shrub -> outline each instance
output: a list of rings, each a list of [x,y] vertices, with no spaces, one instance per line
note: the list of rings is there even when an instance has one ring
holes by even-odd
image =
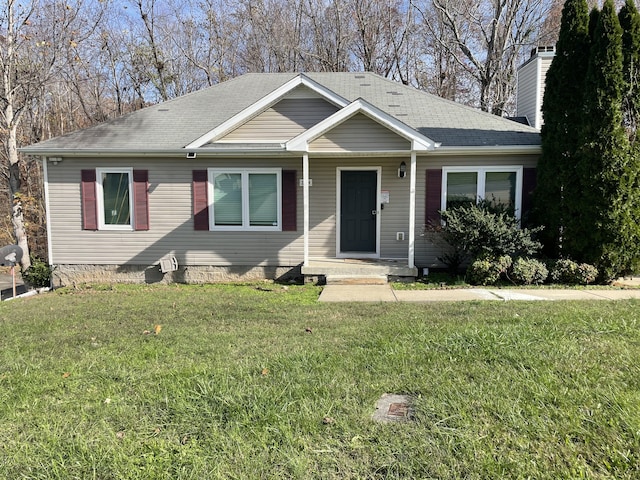
[[[498,282],[502,276],[506,274],[512,264],[512,258],[506,255],[498,257],[485,256],[472,262],[467,269],[466,276],[468,283],[475,285],[492,285]]]
[[[598,276],[598,269],[592,265],[585,263],[578,264],[577,262],[567,259],[562,259],[555,262],[551,268],[550,278],[554,283],[577,284],[581,284],[585,285],[594,282]]]
[[[50,287],[52,269],[46,262],[34,256],[31,260],[31,266],[22,273],[23,280],[29,285],[35,288]]]
[[[484,201],[477,204],[461,204],[440,213],[445,223],[440,227],[445,241],[454,248],[465,254],[468,258],[475,259],[486,257],[492,257],[497,258],[501,256],[532,255],[536,254],[541,248],[541,243],[533,238],[542,228],[531,229],[521,228],[519,220],[515,217],[510,209],[497,207]]]
[[[545,282],[549,274],[548,270],[544,263],[536,259],[519,257],[514,261],[509,273],[509,277],[514,283],[528,285],[535,284],[537,285]]]

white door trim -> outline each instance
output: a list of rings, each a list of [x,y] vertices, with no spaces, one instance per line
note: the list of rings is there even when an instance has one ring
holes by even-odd
[[[336,172],[336,258],[380,258],[380,241],[381,219],[381,211],[380,207],[381,201],[381,186],[382,166],[361,166],[354,167],[348,166],[346,167],[337,167]],[[375,171],[377,176],[376,195],[376,248],[375,252],[370,253],[356,252],[343,252],[340,245],[341,231],[341,175],[342,171]]]

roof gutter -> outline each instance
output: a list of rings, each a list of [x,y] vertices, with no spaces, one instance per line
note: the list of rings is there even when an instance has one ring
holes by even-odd
[[[493,146],[442,146],[434,153],[438,155],[445,155],[450,156],[455,155],[474,156],[497,155],[511,155],[534,154],[542,154],[542,149],[541,145],[495,145]]]
[[[256,154],[272,156],[290,156],[290,153],[285,151],[283,147],[279,144],[276,148],[272,149],[258,148],[233,148],[216,150],[208,149],[185,149],[163,150],[116,149],[102,150],[80,149],[32,149],[28,147],[20,148],[19,151],[24,154],[43,157],[63,157],[67,158],[102,157],[120,158],[135,157],[173,158],[178,157],[190,158],[203,157],[216,157],[229,155],[234,156],[239,155]]]
[[[257,155],[273,157],[288,157],[302,153],[300,152],[286,151],[283,144],[274,144],[273,148],[267,148],[263,146],[256,148],[249,147],[245,144],[241,148],[215,149],[203,148],[162,150],[116,149],[102,150],[80,149],[43,149],[26,147],[18,149],[22,153],[35,156],[46,157],[85,158],[83,157],[120,158],[140,157],[171,158],[181,157],[186,158],[211,158],[223,156],[238,156]],[[436,150],[416,152],[421,156],[427,155],[450,156],[458,155],[469,156],[504,155],[520,155],[524,154],[537,155],[542,153],[541,145],[514,145],[512,146],[440,146]],[[317,152],[310,152],[314,157],[327,156],[395,156],[409,153],[409,151],[401,151]]]

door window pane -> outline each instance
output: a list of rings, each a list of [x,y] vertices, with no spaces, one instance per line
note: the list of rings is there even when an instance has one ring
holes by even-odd
[[[240,173],[225,173],[215,175],[214,180],[214,224],[220,226],[242,226],[242,177]]]
[[[477,172],[449,172],[447,175],[447,187],[446,208],[452,208],[463,204],[472,203],[476,203],[477,199]]]
[[[274,174],[261,174],[249,173],[249,222],[250,226],[277,226],[277,207],[278,203],[277,198],[277,176]]]
[[[131,221],[130,214],[129,173],[125,172],[102,172],[102,181],[104,220],[105,225],[130,225]]]

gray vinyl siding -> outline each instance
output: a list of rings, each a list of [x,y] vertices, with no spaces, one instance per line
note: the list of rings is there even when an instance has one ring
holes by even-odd
[[[56,166],[48,165],[51,240],[53,246],[52,257],[54,264],[108,264],[157,265],[160,258],[169,253],[175,254],[181,265],[253,265],[290,266],[300,264],[303,259],[302,224],[302,188],[298,189],[297,232],[272,232],[244,231],[240,232],[194,231],[192,205],[192,170],[214,167],[238,167],[238,159],[186,161],[182,158],[161,160],[78,160],[68,159]],[[112,167],[131,167],[149,170],[149,207],[150,227],[149,231],[82,231],[80,187],[80,170],[105,166]],[[279,167],[296,170],[301,178],[301,159],[269,161],[259,159],[242,161],[242,167]]]
[[[277,141],[284,142],[302,133],[306,130],[335,113],[339,109],[322,98],[284,98],[271,107],[239,127],[218,141],[223,142],[270,141]]]
[[[540,129],[543,123],[542,108],[542,104],[544,96],[546,75],[554,57],[547,54],[535,58],[521,67],[518,71],[516,107],[516,116],[526,116],[531,126]]]
[[[544,122],[542,111],[542,105],[546,84],[546,76],[553,59],[553,57],[545,57],[541,59],[540,80],[540,91],[538,101],[539,108],[538,109],[537,123],[534,126],[539,130]]]
[[[310,143],[310,151],[315,152],[336,151],[340,152],[375,151],[388,151],[409,150],[411,145],[408,140],[396,134],[363,114],[359,113],[350,118]]]
[[[302,178],[302,159],[294,157],[273,159],[161,159],[155,160],[137,159],[66,159],[58,165],[48,165],[50,226],[53,264],[157,265],[160,259],[168,253],[176,255],[180,265],[295,266],[303,261],[303,207],[302,188],[297,186],[297,232],[220,231],[195,231],[193,226],[192,171],[210,168],[257,167],[273,167],[296,170],[298,179]],[[407,258],[409,225],[409,173],[401,180],[397,175],[399,164],[404,160],[409,171],[410,156],[401,154],[393,157],[310,158],[310,216],[309,253],[311,258],[334,258],[336,254],[336,191],[338,167],[381,167],[381,190],[389,192],[390,201],[381,212],[380,253],[381,258]],[[150,231],[82,231],[80,187],[80,170],[98,167],[131,167],[149,170],[149,205]],[[536,166],[537,156],[465,157],[429,155],[418,157],[416,184],[416,227],[415,256],[416,266],[439,266],[440,247],[429,242],[422,236],[425,212],[425,170],[446,166],[511,165]],[[405,241],[396,240],[396,232],[405,232]]]
[[[526,116],[531,126],[536,126],[537,117],[540,106],[538,88],[538,70],[540,59],[538,58],[531,61],[518,70],[517,88],[516,111],[516,116]]]

